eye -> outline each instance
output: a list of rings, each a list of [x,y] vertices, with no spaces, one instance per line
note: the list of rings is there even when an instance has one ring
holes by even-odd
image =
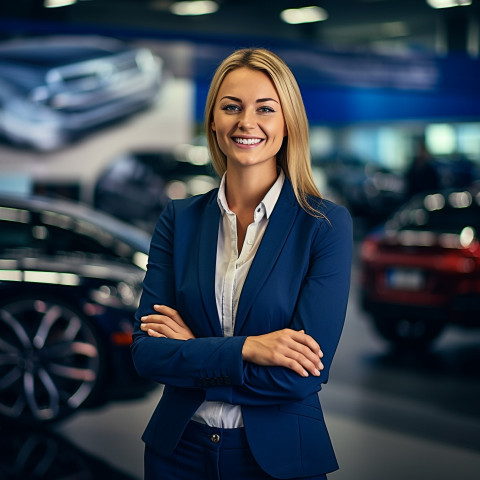
[[[272,107],[268,106],[263,106],[258,109],[260,113],[274,113],[275,111]]]
[[[234,104],[228,104],[221,107],[221,110],[229,112],[235,112],[240,111],[240,107],[238,105]]]

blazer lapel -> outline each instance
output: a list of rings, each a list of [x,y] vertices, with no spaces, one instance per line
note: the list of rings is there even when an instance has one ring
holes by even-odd
[[[215,278],[216,260],[218,233],[220,214],[220,210],[217,203],[217,197],[214,195],[203,213],[203,220],[198,223],[201,229],[199,247],[198,252],[199,256],[198,263],[198,280],[204,306],[208,317],[210,334],[212,336],[223,336],[221,328],[216,305],[215,288]]]
[[[290,181],[285,178],[285,182],[274,209],[270,217],[269,222],[250,269],[243,287],[239,302],[235,324],[234,334],[238,335],[240,331],[257,293],[266,280],[282,250],[284,244],[292,227],[299,208]]]

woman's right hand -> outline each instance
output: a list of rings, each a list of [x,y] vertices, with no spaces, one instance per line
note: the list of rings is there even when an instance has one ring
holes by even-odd
[[[324,368],[320,359],[324,356],[318,343],[309,335],[302,330],[298,331],[290,329],[283,329],[266,334],[257,336],[248,336],[245,341],[242,351],[242,356],[244,360],[260,365],[267,366],[280,366],[288,368],[294,371],[303,377],[307,377],[309,373],[315,376],[320,376],[320,371]]]

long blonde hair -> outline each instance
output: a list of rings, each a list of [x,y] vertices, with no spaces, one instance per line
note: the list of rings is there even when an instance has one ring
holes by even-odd
[[[221,84],[228,73],[238,68],[244,67],[263,72],[271,79],[279,95],[287,130],[287,135],[277,155],[276,161],[281,167],[291,182],[296,198],[303,209],[314,216],[323,216],[307,199],[312,196],[322,198],[313,180],[310,158],[308,122],[301,94],[295,78],[290,70],[283,60],[271,51],[261,48],[236,50],[223,61],[217,69],[212,80],[206,101],[205,114],[205,126],[212,162],[217,174],[221,177],[227,169],[227,159],[218,144],[215,132],[211,128],[214,107]]]

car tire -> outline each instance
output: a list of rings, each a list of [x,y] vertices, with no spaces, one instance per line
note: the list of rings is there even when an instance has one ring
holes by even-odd
[[[373,320],[373,324],[377,332],[385,339],[392,343],[397,347],[404,348],[428,348],[431,344],[441,333],[445,325],[443,322],[424,319],[398,318],[389,318],[376,316]]]
[[[32,424],[43,424],[64,418],[77,410],[87,402],[91,402],[98,394],[104,380],[105,360],[103,344],[95,329],[86,317],[67,304],[43,295],[38,295],[8,300],[0,306],[0,416],[5,419]]]

